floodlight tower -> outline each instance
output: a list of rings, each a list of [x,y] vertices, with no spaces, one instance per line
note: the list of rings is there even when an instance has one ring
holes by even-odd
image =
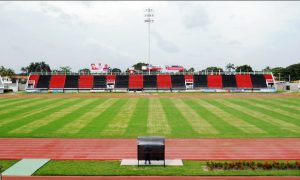
[[[148,9],[145,9],[145,21],[144,19],[145,23],[149,24],[148,25],[148,63],[149,65],[147,66],[150,66],[150,62],[151,64],[150,59],[150,24],[154,22],[154,10],[150,8],[146,8]],[[149,75],[150,73],[150,67],[148,67],[149,71]]]

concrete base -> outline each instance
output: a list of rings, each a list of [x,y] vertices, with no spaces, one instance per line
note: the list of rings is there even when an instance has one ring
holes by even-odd
[[[5,176],[30,176],[36,171],[49,161],[51,159],[23,159],[19,161],[2,173]]]
[[[168,166],[183,166],[183,163],[181,159],[169,159],[165,161],[165,165]],[[136,159],[122,159],[120,165],[123,166],[129,165],[133,166],[137,166],[138,164],[138,160]],[[152,160],[150,166],[153,165],[164,165],[164,162],[162,161],[157,161],[153,160],[153,162]],[[139,161],[139,165],[143,166],[145,165],[149,166],[148,161],[146,165],[145,162],[146,161]]]

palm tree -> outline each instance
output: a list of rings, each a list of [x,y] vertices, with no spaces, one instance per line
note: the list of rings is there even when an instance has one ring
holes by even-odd
[[[30,66],[25,67],[23,67],[22,66],[21,71],[27,74],[31,73],[32,72],[51,72],[51,70],[50,66],[43,61],[39,62],[32,62],[28,65]]]
[[[226,66],[227,71],[232,72],[230,71],[235,70],[235,65],[232,63],[228,63]]]

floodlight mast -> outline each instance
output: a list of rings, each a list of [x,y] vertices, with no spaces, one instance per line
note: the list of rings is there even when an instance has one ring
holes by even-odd
[[[150,24],[154,22],[153,17],[154,19],[154,14],[152,13],[154,13],[153,9],[149,8],[148,7],[145,11],[145,23],[148,23],[148,64],[149,76],[150,74],[150,63],[151,65],[150,58]]]

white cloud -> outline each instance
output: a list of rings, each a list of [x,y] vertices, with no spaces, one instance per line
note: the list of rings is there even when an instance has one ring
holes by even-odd
[[[300,44],[300,2],[231,2],[227,1],[201,2],[140,2],[132,1],[118,2],[108,1],[90,2],[46,1],[24,2],[17,1],[13,2],[0,2],[0,48],[2,52],[0,56],[0,64],[15,68],[17,70],[35,60],[42,59],[57,67],[63,65],[71,65],[74,70],[87,66],[91,62],[99,59],[116,67],[124,69],[139,61],[147,61],[147,26],[144,22],[144,9],[148,7],[155,9],[155,21],[151,28],[151,55],[153,64],[181,64],[189,67],[193,66],[197,69],[202,69],[208,66],[225,66],[229,61],[235,64],[251,64],[256,69],[262,69],[265,65],[276,66],[285,66],[299,61],[300,55],[298,51]]]
[[[209,25],[210,21],[206,10],[202,5],[196,5],[192,6],[184,6],[186,7],[182,8],[183,20],[184,24],[187,29],[199,27],[204,27],[208,25]]]
[[[155,31],[150,34],[155,38],[156,38],[157,42],[158,43],[156,43],[158,47],[162,49],[164,51],[170,53],[175,53],[179,51],[179,49],[175,44],[170,41],[166,40],[163,38],[162,37],[158,32]]]

